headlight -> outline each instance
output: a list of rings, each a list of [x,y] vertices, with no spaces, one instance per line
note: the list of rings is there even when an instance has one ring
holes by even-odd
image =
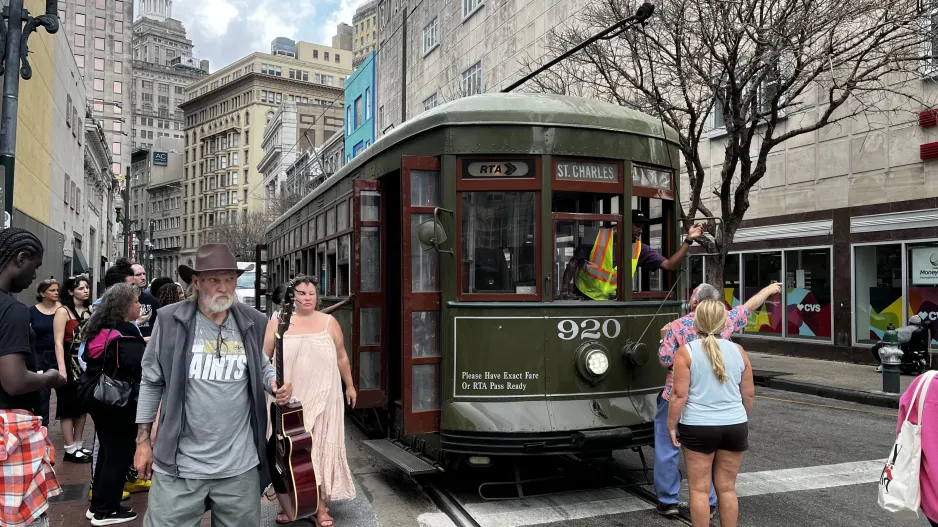
[[[598,376],[604,375],[607,371],[609,367],[609,360],[607,355],[601,350],[593,350],[587,353],[585,361],[587,370],[592,374]]]

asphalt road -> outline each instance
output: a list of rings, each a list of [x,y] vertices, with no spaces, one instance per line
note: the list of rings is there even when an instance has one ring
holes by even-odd
[[[876,504],[876,483],[884,460],[893,440],[896,420],[895,412],[887,409],[759,388],[753,418],[750,424],[750,450],[744,459],[737,487],[740,495],[740,525],[745,527],[760,526],[836,527],[877,526],[926,526],[927,520],[905,523],[892,521]],[[632,525],[661,526],[682,524],[659,516],[652,509],[653,505],[620,488],[610,488],[507,501],[482,501],[475,492],[479,478],[460,476],[447,483],[457,499],[482,527],[520,527],[530,525],[577,527],[608,527]],[[380,486],[400,489],[409,505],[394,505],[396,511],[382,510],[396,501],[391,497],[373,505],[380,525],[440,527],[451,525],[448,519],[428,502],[407,481],[392,479]],[[630,451],[615,452],[616,469],[639,469],[641,465],[637,455]],[[369,475],[374,480],[364,485],[373,487],[375,479],[396,478],[391,471],[379,470]],[[633,472],[627,478],[637,479],[640,474]],[[646,449],[647,458],[651,461],[652,449]],[[500,479],[504,475],[493,475],[489,480]],[[681,501],[688,500],[685,489]]]

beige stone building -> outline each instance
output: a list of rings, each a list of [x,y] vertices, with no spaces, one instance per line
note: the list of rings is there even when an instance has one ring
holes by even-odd
[[[551,29],[567,22],[586,4],[586,0],[507,0],[487,3],[482,0],[379,0],[377,5],[378,17],[377,96],[378,134],[438,104],[466,95],[499,90],[519,78],[526,57],[539,57],[544,53],[543,40]],[[406,107],[402,108],[402,90]]]
[[[353,48],[353,66],[356,67],[366,58],[369,53],[375,51],[378,38],[377,11],[378,0],[370,0],[357,8],[353,17],[353,26],[354,30],[352,50]]]
[[[291,46],[289,39],[276,39],[271,53],[253,53],[188,86],[180,108],[185,112],[185,145],[183,177],[182,238],[182,262],[194,257],[195,248],[207,241],[208,232],[219,222],[231,222],[246,218],[249,210],[264,210],[263,177],[256,167],[265,154],[262,148],[264,129],[284,100],[326,107],[342,99],[345,80],[351,73],[352,52],[300,41]]]

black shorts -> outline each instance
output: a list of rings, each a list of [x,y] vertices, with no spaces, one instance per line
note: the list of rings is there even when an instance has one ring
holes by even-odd
[[[711,454],[718,450],[741,452],[748,450],[748,422],[733,425],[711,426],[687,425],[678,423],[678,438],[682,446],[692,451],[707,454]]]

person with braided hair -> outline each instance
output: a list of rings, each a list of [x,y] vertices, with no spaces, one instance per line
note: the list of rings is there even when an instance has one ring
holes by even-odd
[[[725,305],[721,300],[707,299],[697,305],[693,321],[697,339],[679,347],[673,362],[673,382],[667,422],[667,427],[674,447],[682,447],[688,479],[691,519],[694,527],[709,526],[711,517],[707,499],[712,483],[716,491],[721,526],[733,527],[737,525],[739,510],[735,484],[743,454],[748,448],[748,423],[752,410],[755,391],[751,364],[747,355],[741,347],[723,336],[728,320]]]
[[[0,344],[0,449],[5,455],[0,462],[0,476],[3,488],[3,505],[0,509],[0,525],[33,527],[48,524],[49,498],[62,493],[53,468],[56,453],[40,417],[36,415],[40,402],[40,390],[63,386],[66,380],[54,369],[38,372],[35,364],[34,337],[30,327],[29,308],[11,296],[27,289],[35,279],[37,270],[42,265],[43,247],[39,239],[27,230],[14,227],[0,230]]]

